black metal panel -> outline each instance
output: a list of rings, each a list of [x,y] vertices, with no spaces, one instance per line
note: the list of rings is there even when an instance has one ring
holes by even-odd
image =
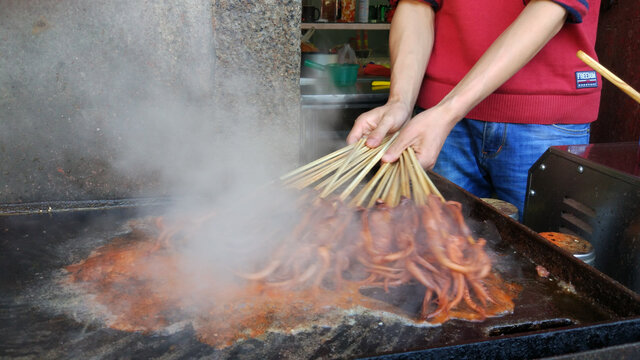
[[[573,154],[561,148],[550,147],[532,167],[529,172],[528,189],[524,210],[523,224],[538,232],[549,231],[569,233],[577,235],[592,243],[595,249],[596,257],[594,266],[633,290],[640,291],[640,178]]]

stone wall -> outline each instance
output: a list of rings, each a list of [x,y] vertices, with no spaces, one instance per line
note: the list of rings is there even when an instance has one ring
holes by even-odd
[[[2,1],[0,16],[0,204],[64,200],[102,199],[172,195],[176,193],[215,193],[242,178],[268,179],[291,167],[298,157],[299,125],[299,1],[196,1],[140,0],[97,2],[70,0],[52,1]]]

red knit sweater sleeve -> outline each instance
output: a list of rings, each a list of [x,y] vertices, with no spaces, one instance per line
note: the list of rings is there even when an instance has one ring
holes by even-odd
[[[573,23],[580,23],[583,21],[583,17],[586,15],[589,10],[589,0],[550,0],[563,7],[567,11],[568,15],[567,21]],[[525,3],[527,3],[531,0],[525,0]]]

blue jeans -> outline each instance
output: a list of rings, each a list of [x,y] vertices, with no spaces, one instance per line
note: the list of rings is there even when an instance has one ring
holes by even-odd
[[[549,125],[541,125],[485,122],[465,118],[455,126],[446,140],[433,170],[478,197],[495,197],[513,204],[518,208],[518,216],[522,218],[529,169],[550,146],[557,145],[589,144],[590,124],[569,125],[565,124]]]

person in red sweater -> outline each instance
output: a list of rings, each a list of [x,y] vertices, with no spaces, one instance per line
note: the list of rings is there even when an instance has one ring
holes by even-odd
[[[387,162],[396,161],[403,150],[410,146],[414,149],[422,166],[435,171],[479,197],[495,196],[517,206],[522,216],[529,167],[552,145],[588,144],[589,140],[589,124],[597,118],[602,80],[598,74],[577,58],[576,54],[579,49],[597,59],[594,49],[600,1],[574,0],[534,0],[528,1],[506,0],[475,1],[461,0],[396,0],[391,3],[395,7],[389,40],[392,73],[389,98],[386,104],[359,116],[347,138],[349,144],[367,135],[366,146],[377,147],[387,133],[401,132],[381,160]],[[414,108],[421,109],[416,115]]]

